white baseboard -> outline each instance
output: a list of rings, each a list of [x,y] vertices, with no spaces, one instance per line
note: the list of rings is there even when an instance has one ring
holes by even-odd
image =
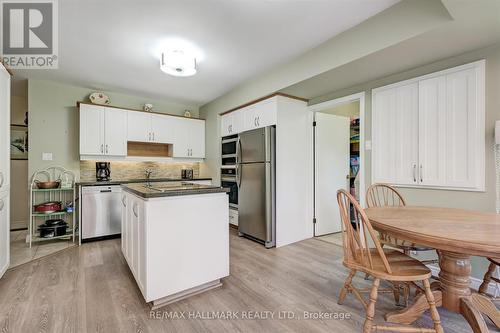
[[[16,221],[11,221],[10,224],[10,228],[11,230],[15,229],[19,229],[28,228],[28,221],[26,220],[20,220]]]
[[[470,288],[477,291],[482,283],[483,281],[482,279],[471,277]],[[491,295],[495,295],[496,290],[497,292],[497,287],[495,282],[490,282],[489,284],[487,293]],[[440,269],[439,267],[432,265],[427,265],[427,266],[432,272],[433,276],[438,276]]]

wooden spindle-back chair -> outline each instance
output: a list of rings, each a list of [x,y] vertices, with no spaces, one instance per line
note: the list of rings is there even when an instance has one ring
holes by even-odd
[[[393,331],[398,330],[398,327],[375,325],[373,322],[377,297],[381,280],[386,280],[390,282],[410,282],[415,283],[421,280],[430,309],[434,325],[433,329],[406,327],[400,329],[405,332],[433,332],[442,333],[443,331],[433,295],[430,286],[431,271],[422,263],[396,250],[384,249],[381,245],[376,233],[364,211],[354,197],[345,190],[338,190],[337,197],[342,223],[342,230],[344,257],[343,264],[351,270],[340,293],[338,303],[342,304],[347,294],[351,292],[362,302],[366,310],[366,318],[363,328],[363,333],[367,333],[378,329],[382,330],[387,329]],[[368,302],[362,298],[361,293],[367,291],[358,289],[353,286],[352,280],[358,271],[368,274],[374,278]]]

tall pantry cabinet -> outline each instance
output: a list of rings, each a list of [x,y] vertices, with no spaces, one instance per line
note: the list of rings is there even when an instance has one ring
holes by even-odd
[[[0,62],[0,276],[1,278],[9,266],[10,262],[10,239],[9,235],[10,229],[10,216],[9,212],[10,186],[10,83],[10,74]]]

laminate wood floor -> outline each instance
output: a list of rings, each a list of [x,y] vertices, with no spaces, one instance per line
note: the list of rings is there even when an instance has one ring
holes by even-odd
[[[238,237],[231,230],[231,276],[225,279],[222,288],[207,292],[165,307],[154,314],[165,318],[154,318],[138,289],[121,253],[119,239],[84,244],[80,247],[71,248],[55,255],[9,270],[0,281],[0,332],[260,332],[360,332],[364,316],[362,306],[350,294],[343,306],[337,305],[337,296],[347,274],[346,270],[342,265],[342,251],[340,247],[317,239],[312,239],[278,249],[267,250],[255,243]],[[458,315],[440,309],[443,324],[447,333],[470,332],[469,325]],[[395,308],[392,298],[387,294],[381,294],[377,306],[377,320],[382,322],[382,314]],[[304,319],[304,311],[317,314],[334,313],[338,316],[345,313],[350,314],[351,318],[346,320],[330,319]],[[417,324],[426,326],[430,324],[430,317],[424,316]],[[358,276],[356,282],[362,285],[371,283]],[[173,253],[165,255],[165,265],[168,265],[169,256],[177,255]],[[224,312],[227,318],[212,319]],[[293,319],[277,318],[285,313]],[[196,318],[183,320],[182,315]]]

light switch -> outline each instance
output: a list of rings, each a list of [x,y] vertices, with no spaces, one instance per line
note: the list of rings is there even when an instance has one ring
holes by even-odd
[[[372,148],[372,144],[371,140],[366,140],[365,143],[365,150],[371,150]]]
[[[53,154],[51,153],[46,152],[42,153],[42,160],[47,161],[52,161],[53,159]]]

